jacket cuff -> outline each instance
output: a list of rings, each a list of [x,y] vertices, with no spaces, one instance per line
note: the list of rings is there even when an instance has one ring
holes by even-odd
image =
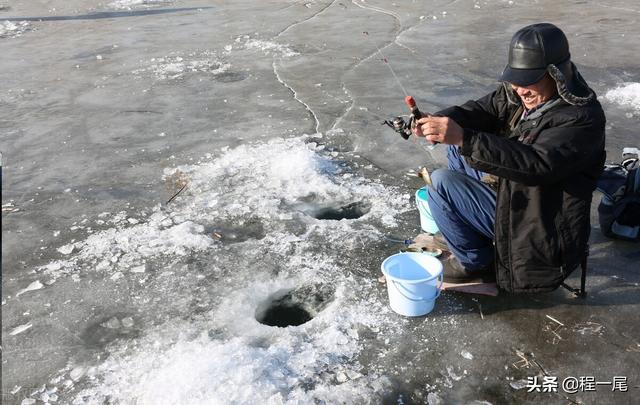
[[[467,156],[471,156],[473,148],[472,143],[474,139],[473,139],[475,135],[475,131],[471,129],[465,128],[463,130],[463,140],[462,145],[459,149],[461,155]]]

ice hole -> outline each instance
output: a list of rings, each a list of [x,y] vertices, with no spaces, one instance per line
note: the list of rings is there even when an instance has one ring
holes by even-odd
[[[260,304],[256,310],[256,320],[264,325],[279,327],[298,326],[310,321],[332,301],[334,297],[333,289],[330,286],[319,284],[301,286],[295,289],[281,290],[273,294]]]
[[[363,202],[356,202],[338,207],[328,207],[320,208],[309,214],[318,220],[331,220],[354,219],[359,218],[366,214],[370,211],[370,204]]]
[[[271,303],[271,304],[257,320],[261,323],[270,326],[282,327],[293,326],[297,326],[306,323],[312,319],[312,315],[299,304],[275,301]]]

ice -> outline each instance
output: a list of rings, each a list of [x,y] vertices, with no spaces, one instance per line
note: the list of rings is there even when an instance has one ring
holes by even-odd
[[[462,357],[468,360],[472,360],[473,359],[473,355],[469,352],[467,351],[463,351],[460,353]]]
[[[288,45],[284,44],[280,44],[272,41],[268,41],[255,39],[248,39],[244,44],[245,48],[250,50],[252,49],[256,49],[260,50],[266,54],[275,54],[281,57],[292,57],[298,55],[298,53],[291,49]]]
[[[632,101],[617,102],[606,97],[607,91],[638,82],[638,40],[633,11],[612,9],[600,2],[404,1],[206,2],[48,0],[44,2],[16,2],[0,13],[15,26],[0,42],[2,141],[7,164],[3,180],[3,243],[4,386],[39,387],[32,397],[65,403],[387,403],[402,399],[402,403],[472,403],[477,400],[522,402],[523,391],[513,391],[505,377],[513,374],[510,341],[536,351],[536,360],[560,375],[576,375],[581,370],[599,368],[605,377],[623,373],[638,379],[631,357],[607,355],[637,349],[633,341],[598,339],[638,312],[633,292],[638,280],[626,268],[635,268],[592,232],[592,258],[603,274],[619,274],[615,292],[605,286],[588,299],[590,321],[604,326],[585,325],[584,306],[565,304],[561,290],[548,295],[541,303],[507,297],[480,304],[466,297],[443,293],[429,318],[405,319],[390,311],[385,286],[377,284],[381,260],[402,248],[384,237],[405,240],[420,231],[412,198],[419,179],[403,176],[411,169],[445,165],[443,146],[429,152],[380,125],[381,120],[407,113],[403,93],[379,55],[378,46],[404,86],[428,112],[492,92],[505,62],[510,33],[547,8],[569,35],[573,57],[583,75],[599,95],[608,117],[607,149],[611,152],[635,140],[637,117]],[[304,325],[275,328],[258,323],[255,310],[278,291],[318,285],[335,292],[329,304]],[[553,362],[559,348],[546,345],[537,331],[534,304],[558,307],[574,330],[567,330],[566,363]],[[359,219],[323,220],[313,217],[321,209],[337,209],[353,203],[371,206]],[[189,185],[173,201],[170,175],[183,172]],[[583,344],[601,349],[603,356],[572,356]],[[38,278],[47,289],[11,297]],[[15,326],[28,323],[35,326],[12,337]],[[588,283],[602,286],[602,276],[592,272]],[[622,323],[629,336],[637,335],[633,322]],[[635,9],[629,0],[615,0],[616,6]],[[18,404],[29,388],[8,399]]]
[[[633,109],[638,112],[640,112],[640,83],[626,83],[606,92],[604,98],[610,102],[619,104],[624,107]]]
[[[85,368],[81,366],[77,366],[70,371],[69,376],[72,380],[77,382],[78,381],[85,375],[87,370]]]
[[[197,51],[186,54],[169,55],[162,57],[154,58],[144,63],[146,66],[131,72],[135,75],[140,75],[151,72],[159,80],[174,80],[181,79],[190,74],[202,74],[214,76],[222,74],[231,68],[231,65],[220,60],[214,51]],[[158,136],[166,136],[164,132]]]
[[[301,137],[258,142],[226,149],[219,155],[199,164],[181,166],[166,171],[167,178],[178,171],[189,179],[189,187],[168,211],[158,205],[145,217],[138,214],[139,223],[132,224],[123,213],[100,216],[116,225],[74,243],[76,250],[69,258],[57,262],[58,271],[42,270],[57,276],[79,271],[115,271],[111,279],[124,277],[119,269],[128,269],[132,273],[145,271],[145,264],[137,264],[153,257],[184,255],[203,250],[217,249],[217,243],[205,233],[205,224],[240,224],[251,218],[263,221],[269,231],[265,237],[251,242],[254,249],[278,260],[283,267],[278,278],[270,279],[258,274],[222,295],[219,308],[211,314],[212,324],[199,326],[201,330],[222,328],[232,335],[223,340],[211,340],[207,334],[195,340],[169,334],[163,329],[147,333],[143,339],[162,343],[152,345],[141,342],[137,352],[117,347],[107,361],[98,364],[96,386],[79,394],[98,402],[106,395],[128,398],[135,396],[140,403],[156,403],[163,397],[167,403],[198,402],[221,396],[240,403],[252,398],[308,401],[317,398],[370,398],[377,390],[372,387],[384,380],[361,374],[355,357],[359,352],[358,324],[384,325],[376,306],[355,302],[341,291],[337,303],[320,313],[308,326],[278,335],[254,319],[255,308],[274,291],[314,280],[328,280],[341,286],[339,292],[355,281],[341,275],[332,258],[309,249],[322,241],[342,240],[346,246],[363,238],[380,238],[376,229],[359,223],[360,219],[348,221],[319,221],[305,214],[306,205],[340,205],[354,201],[367,201],[371,207],[362,220],[395,227],[397,214],[409,209],[407,195],[357,175],[336,176],[342,169],[331,157],[320,154]],[[111,330],[135,327],[133,319],[112,317],[101,325]],[[300,235],[291,234],[286,221],[294,220],[309,224],[308,230]],[[267,375],[262,385],[248,392],[230,389],[232,383],[250,386],[255,379]],[[312,380],[317,388],[310,391],[297,386],[296,381]],[[254,347],[250,341],[266,338],[267,346]],[[330,388],[335,380],[342,381],[341,389]],[[185,325],[164,325],[182,331]],[[309,331],[323,330],[309,340]],[[332,375],[334,367],[340,367],[342,374]],[[211,358],[195,367],[193,361]],[[290,256],[292,247],[299,251]]]
[[[253,317],[254,307],[274,290],[296,281],[288,278],[266,280],[258,276],[256,280],[233,292],[223,299],[219,308],[189,326],[203,332],[192,338],[182,332],[185,326],[182,321],[151,330],[137,345],[138,349],[133,351],[124,347],[116,349],[96,371],[98,384],[79,393],[75,402],[101,403],[107,396],[121,402],[135,398],[139,404],[165,403],[170,404],[216,402],[216,398],[225,398],[225,402],[269,401],[296,402],[311,402],[320,398],[331,401],[359,401],[371,398],[384,380],[373,375],[363,376],[357,371],[358,365],[355,355],[359,352],[359,340],[349,333],[349,325],[364,324],[383,326],[389,322],[365,306],[354,303],[347,294],[347,289],[337,290],[337,300],[310,322],[299,327],[276,330],[257,323]],[[336,268],[324,260],[295,277],[307,280],[312,274],[335,273]],[[218,336],[206,331],[212,329],[225,331]],[[305,381],[316,388],[304,388],[299,381]],[[342,382],[340,386],[332,386],[335,380]],[[239,391],[238,386],[248,387]],[[341,370],[334,375],[336,367]]]
[[[146,222],[128,228],[124,225],[118,228],[113,228],[90,235],[86,240],[74,243],[79,252],[69,259],[41,267],[40,270],[55,277],[60,274],[67,274],[76,270],[79,263],[92,263],[95,270],[107,270],[113,268],[128,268],[137,263],[143,258],[169,254],[184,255],[192,251],[203,250],[211,246],[213,242],[211,238],[203,234],[204,230],[202,226],[189,221],[165,228],[159,224],[166,218],[158,209]]]
[[[520,379],[522,380],[512,381],[508,384],[515,390],[520,390],[526,388],[528,385],[528,381],[525,379]]]
[[[137,6],[149,6],[165,4],[171,3],[171,0],[119,0],[109,3],[107,6],[118,9],[131,9]]]
[[[72,253],[74,249],[74,245],[72,244],[69,244],[59,247],[57,250],[64,255],[68,255]]]
[[[120,320],[118,318],[114,317],[101,325],[102,326],[109,329],[116,329],[120,328],[121,324]]]
[[[17,297],[27,292],[37,290],[42,288],[45,286],[38,280],[36,280],[28,285],[28,286],[21,290],[16,293],[16,297]]]
[[[13,328],[9,334],[12,336],[19,334],[29,329],[33,326],[32,323],[28,322],[30,323],[23,324]]]
[[[131,267],[131,272],[134,273],[144,273],[146,270],[146,266],[144,265],[139,265],[141,266],[136,266],[132,268]]]
[[[427,401],[428,405],[442,405],[444,402],[440,396],[436,393],[430,392],[427,396]]]
[[[604,329],[603,325],[598,323],[592,322],[587,322],[583,323],[580,323],[573,326],[572,330],[576,333],[582,335],[601,335],[604,333]]]
[[[0,38],[15,38],[20,36],[27,31],[32,30],[31,24],[27,21],[0,21]]]

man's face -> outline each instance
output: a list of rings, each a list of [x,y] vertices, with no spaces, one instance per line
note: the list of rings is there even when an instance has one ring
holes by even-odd
[[[527,110],[531,109],[538,105],[547,101],[553,97],[556,93],[556,86],[554,80],[547,74],[538,82],[528,86],[521,86],[511,83],[513,89],[518,94]]]

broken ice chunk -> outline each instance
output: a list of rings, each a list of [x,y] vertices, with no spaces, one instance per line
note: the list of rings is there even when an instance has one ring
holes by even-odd
[[[453,367],[449,366],[446,369],[449,376],[449,377],[455,381],[460,381],[463,377],[464,376],[458,375],[454,372]]]
[[[62,246],[56,250],[65,255],[67,255],[73,252],[74,248],[74,245],[73,244],[69,244]]]
[[[112,317],[107,321],[101,324],[101,326],[102,326],[109,329],[116,329],[120,328],[121,324],[119,319],[115,317]]]
[[[72,380],[77,382],[79,380],[83,377],[86,372],[85,368],[81,366],[77,366],[79,367],[76,367],[72,370],[71,371],[69,375]]]
[[[20,325],[18,326],[11,331],[10,334],[11,335],[13,336],[23,332],[31,328],[33,326],[30,322],[22,325]]]
[[[428,405],[439,405],[443,404],[443,400],[442,399],[438,394],[432,392],[427,395],[427,401]]]
[[[16,297],[29,291],[37,290],[43,288],[43,285],[38,279],[30,284],[25,288],[16,293]]]
[[[460,353],[462,357],[466,359],[471,360],[473,359],[473,355],[467,351],[463,351]]]
[[[124,275],[120,272],[117,272],[113,274],[110,278],[110,279],[114,281],[117,280],[123,276]]]
[[[528,384],[528,381],[525,379],[520,379],[522,380],[513,381],[509,383],[510,387],[516,390],[520,390],[526,388]]]
[[[146,269],[146,267],[144,264],[142,265],[131,268],[130,272],[131,271],[133,273],[144,273]]]

